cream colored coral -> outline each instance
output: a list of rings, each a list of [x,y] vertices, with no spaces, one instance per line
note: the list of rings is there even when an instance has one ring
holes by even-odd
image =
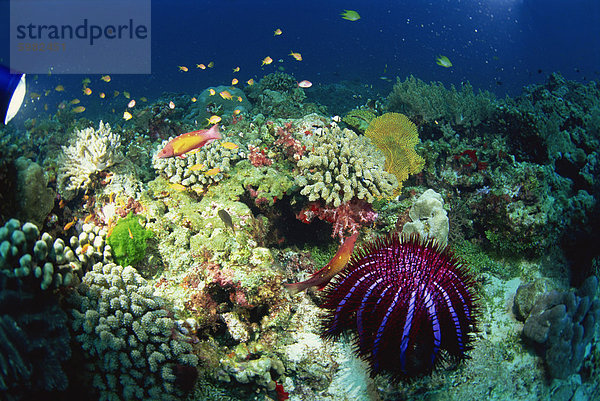
[[[74,197],[77,190],[87,188],[90,184],[94,175],[114,165],[123,161],[123,156],[119,149],[121,142],[120,135],[111,131],[110,125],[101,121],[97,130],[91,127],[76,132],[76,137],[72,145],[62,147],[63,152],[59,157],[59,166],[57,179],[59,192],[63,197],[68,200]]]
[[[396,177],[384,171],[385,158],[369,139],[347,129],[342,130],[336,126],[330,130],[326,128],[317,130],[314,134],[305,140],[305,145],[309,152],[298,161],[299,174],[295,178],[296,183],[301,187],[301,194],[308,196],[309,200],[313,201],[321,199],[335,207],[351,200],[354,196],[372,203],[376,198],[390,197],[398,184]]]
[[[409,216],[412,221],[406,223],[403,227],[402,234],[408,234],[417,233],[422,239],[435,239],[444,247],[447,243],[449,228],[449,223],[442,196],[432,189],[427,189],[417,200],[409,211]]]

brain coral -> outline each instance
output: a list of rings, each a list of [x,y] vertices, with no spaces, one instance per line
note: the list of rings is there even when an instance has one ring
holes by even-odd
[[[398,180],[399,185],[396,191],[399,192],[402,187],[402,183],[407,179],[410,174],[415,174],[420,172],[424,165],[424,159],[416,153],[415,147],[419,140],[416,126],[405,115],[398,113],[385,113],[385,114],[372,120],[365,132],[365,134],[383,153],[385,157],[385,170],[395,175]]]
[[[322,198],[326,203],[337,207],[355,197],[372,203],[375,198],[391,196],[397,184],[397,180],[393,175],[383,171],[384,158],[380,151],[372,144],[370,140],[347,129],[342,130],[337,126],[331,129],[321,129],[317,130],[305,140],[305,146],[309,152],[298,161],[299,174],[295,178],[296,183],[301,187],[301,194],[308,196],[311,202]]]

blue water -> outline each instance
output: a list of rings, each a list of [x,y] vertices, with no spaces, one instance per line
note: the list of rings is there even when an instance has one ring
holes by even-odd
[[[110,90],[128,90],[135,96],[157,97],[164,92],[198,93],[209,85],[229,84],[234,76],[243,83],[250,78],[258,79],[279,69],[292,74],[299,80],[308,79],[316,85],[343,82],[373,85],[378,94],[386,96],[393,84],[380,77],[403,79],[412,74],[424,80],[458,85],[469,80],[475,88],[492,91],[499,95],[517,95],[524,85],[541,82],[551,72],[560,71],[566,78],[581,81],[598,80],[600,71],[600,2],[593,0],[561,1],[557,0],[409,1],[292,1],[196,0],[153,1],[152,6],[152,75],[113,75]],[[30,82],[30,91],[41,92],[58,84],[79,84],[83,76],[56,75],[51,77],[41,76]],[[0,5],[0,62],[8,64],[9,1],[1,0]],[[359,11],[361,19],[354,22],[342,19],[339,14],[344,8]],[[454,65],[451,69],[437,66],[434,59],[440,54],[448,57]],[[216,67],[206,70],[195,69],[196,64],[214,61]],[[302,53],[303,60],[299,63],[289,56],[291,50]],[[261,59],[271,56],[276,61],[261,68]],[[189,73],[179,72],[178,65],[190,67]],[[273,31],[279,27],[284,33],[274,37]],[[241,71],[235,75],[231,70],[238,65]]]

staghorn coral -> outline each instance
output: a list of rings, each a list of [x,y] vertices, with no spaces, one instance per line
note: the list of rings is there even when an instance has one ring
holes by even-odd
[[[475,94],[471,85],[467,83],[457,90],[453,85],[447,90],[442,83],[436,82],[429,84],[411,75],[404,82],[398,79],[387,99],[389,111],[407,114],[411,118],[421,118],[427,122],[438,120],[457,125],[476,126],[493,114],[497,107],[494,95],[486,91]]]
[[[415,148],[419,141],[417,128],[405,115],[397,113],[387,113],[374,119],[369,125],[365,134],[383,153],[385,157],[385,170],[392,174],[397,178],[399,185],[395,192],[401,191],[402,183],[407,179],[410,174],[415,174],[420,172],[425,164],[423,158],[416,153]]]
[[[83,283],[71,298],[73,321],[72,325],[78,341],[87,355],[94,374],[93,385],[100,391],[100,400],[134,400],[138,399],[169,400],[181,399],[181,391],[176,384],[188,371],[193,372],[198,361],[196,356],[190,353],[191,346],[177,329],[175,322],[163,307],[164,301],[154,295],[154,290],[133,268],[99,263],[84,276]]]
[[[217,182],[221,181],[230,170],[233,164],[242,158],[238,155],[242,148],[234,149],[228,149],[222,146],[219,141],[215,141],[202,147],[196,152],[192,154],[188,153],[185,158],[158,158],[155,153],[152,163],[155,169],[171,183],[190,187],[194,185],[207,186]],[[206,172],[217,167],[219,170],[215,175],[206,174]],[[160,148],[164,147],[168,141],[163,141]],[[225,142],[229,140],[224,136],[222,141]]]
[[[337,207],[353,198],[363,199],[370,203],[378,198],[391,196],[398,183],[394,175],[383,171],[384,157],[368,138],[358,135],[352,131],[347,129],[342,130],[337,126],[331,129],[319,129],[304,141],[308,152],[298,161],[299,174],[295,176],[295,181],[301,188],[301,194],[307,196],[311,202],[322,198],[326,203]]]
[[[121,143],[120,135],[112,132],[109,124],[101,121],[97,130],[92,127],[77,131],[75,141],[72,145],[62,147],[63,152],[59,157],[58,162],[59,166],[57,179],[59,192],[63,198],[70,200],[75,196],[78,190],[90,187],[96,175],[114,165],[123,161],[124,157],[118,149]]]

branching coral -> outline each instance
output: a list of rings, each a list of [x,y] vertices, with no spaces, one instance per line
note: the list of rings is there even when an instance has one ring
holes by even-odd
[[[59,166],[57,179],[59,192],[63,197],[68,200],[73,198],[78,190],[87,188],[91,185],[95,175],[122,161],[124,157],[118,149],[121,143],[120,135],[111,131],[110,125],[101,121],[97,130],[90,128],[77,131],[75,141],[72,145],[62,147],[63,151],[58,161]]]
[[[370,203],[378,198],[391,196],[398,183],[396,178],[390,173],[383,171],[385,160],[380,151],[374,146],[370,140],[347,129],[342,130],[337,126],[331,129],[318,129],[304,141],[308,152],[298,162],[299,173],[295,178],[296,183],[301,187],[301,194],[307,196],[311,202],[322,198],[326,203],[337,207],[353,198],[363,199]]]
[[[496,109],[496,103],[494,95],[487,91],[475,94],[471,85],[467,83],[458,90],[453,86],[447,90],[441,82],[428,84],[412,75],[404,81],[398,80],[388,98],[388,110],[406,114],[413,118],[419,117],[428,122],[439,120],[453,124],[476,126],[491,115]]]
[[[407,179],[410,174],[415,174],[420,172],[424,165],[424,160],[416,153],[415,148],[419,141],[417,128],[405,115],[397,113],[387,113],[374,119],[369,125],[365,134],[385,155],[385,170],[395,175],[399,183],[398,192],[400,191],[403,182]]]

